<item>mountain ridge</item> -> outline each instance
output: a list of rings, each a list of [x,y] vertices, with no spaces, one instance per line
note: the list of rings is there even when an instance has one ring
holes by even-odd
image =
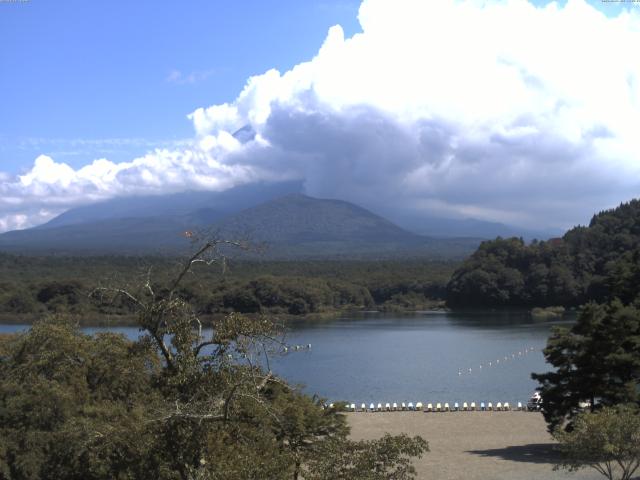
[[[435,239],[410,232],[360,206],[341,200],[313,198],[295,191],[286,194],[234,212],[234,208],[217,209],[216,205],[199,204],[198,209],[184,213],[180,204],[163,216],[151,202],[153,216],[109,218],[108,211],[91,220],[86,210],[76,211],[46,225],[28,230],[8,232],[0,236],[0,250],[12,252],[32,252],[62,254],[124,253],[129,254],[177,254],[186,252],[190,245],[183,232],[208,228],[220,237],[247,239],[269,247],[265,255],[273,258],[408,257],[459,258],[468,254],[479,244],[480,239]]]

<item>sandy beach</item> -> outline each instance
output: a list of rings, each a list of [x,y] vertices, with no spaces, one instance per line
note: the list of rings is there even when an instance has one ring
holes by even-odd
[[[575,473],[570,473],[562,470],[553,471],[554,460],[557,456],[553,449],[554,442],[546,430],[546,425],[541,413],[513,412],[465,412],[443,413],[401,412],[369,413],[348,413],[353,439],[374,439],[387,432],[393,434],[405,433],[411,435],[420,435],[429,442],[430,452],[415,462],[419,479],[454,480],[462,479],[467,480],[483,479],[500,480],[557,480],[564,479],[587,480],[603,478],[591,468]]]

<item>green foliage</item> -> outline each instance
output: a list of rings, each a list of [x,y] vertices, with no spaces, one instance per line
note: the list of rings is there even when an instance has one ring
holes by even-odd
[[[589,227],[576,227],[566,233],[562,238],[526,245],[522,239],[499,239],[481,244],[478,250],[457,269],[447,287],[447,303],[453,306],[578,306],[589,300],[603,302],[618,298],[625,303],[640,301],[640,294],[637,286],[640,282],[640,200],[633,200],[612,210],[602,212],[592,218]]]
[[[232,261],[224,275],[219,269],[193,268],[198,273],[184,279],[180,286],[180,295],[202,314],[217,314],[230,312],[299,315],[340,312],[346,310],[367,308],[413,310],[428,307],[443,301],[447,282],[456,264],[451,263],[423,261],[395,261],[373,262],[363,261],[265,262]],[[111,297],[107,303],[95,290],[102,286],[116,286],[131,288],[146,281],[150,268],[153,286],[159,289],[174,275],[177,267],[175,259],[143,257],[24,257],[0,254],[0,277],[12,280],[0,284],[0,314],[29,319],[43,313],[70,313],[80,315],[83,322],[98,323],[101,319],[134,318],[136,306],[124,296]]]
[[[425,440],[418,436],[412,438],[405,435],[393,436],[387,434],[377,441],[345,442],[328,442],[322,446],[321,454],[312,459],[305,474],[305,479],[312,480],[323,480],[327,479],[342,480],[383,480],[387,479],[402,480],[409,480],[415,477],[415,469],[411,463],[413,457],[421,457],[424,453],[429,451],[428,444]]]
[[[150,466],[151,446],[139,441],[150,433],[145,425],[159,398],[152,385],[153,374],[159,371],[159,364],[153,351],[139,344],[133,344],[120,335],[102,334],[91,337],[82,334],[70,323],[55,318],[34,325],[28,333],[18,335],[6,341],[0,368],[0,478],[15,479],[63,478],[72,479],[113,478],[140,478]]]
[[[160,284],[149,276],[137,289],[102,289],[103,299],[125,298],[124,302],[136,315],[143,334],[135,343],[118,334],[82,335],[77,324],[57,315],[36,323],[29,331],[0,339],[0,480],[33,480],[57,478],[91,480],[151,478],[165,480],[224,479],[228,480],[312,478],[326,480],[337,478],[364,479],[408,479],[416,477],[409,461],[424,452],[427,444],[421,438],[389,437],[369,442],[353,442],[348,439],[349,429],[339,407],[324,409],[321,400],[303,395],[262,367],[260,357],[277,344],[278,326],[264,316],[245,317],[235,312],[204,323],[183,293],[182,282],[217,244],[209,242],[178,270],[174,278]],[[48,299],[70,294],[56,285]]]
[[[544,352],[546,359],[556,370],[531,376],[541,384],[540,390],[543,398],[543,413],[552,431],[563,425],[566,420],[571,420],[579,411],[580,402],[589,402],[593,409],[597,403],[602,406],[631,403],[640,404],[640,310],[631,306],[624,306],[620,301],[615,301],[608,305],[588,304],[582,311],[577,322],[570,330],[565,328],[556,328],[550,338]]]
[[[610,480],[630,480],[640,465],[640,416],[637,410],[620,407],[616,408],[605,408],[598,412],[581,414],[575,420],[573,428],[570,432],[562,430],[557,431],[554,436],[559,441],[562,460],[558,466],[573,471],[588,467],[593,468]]]

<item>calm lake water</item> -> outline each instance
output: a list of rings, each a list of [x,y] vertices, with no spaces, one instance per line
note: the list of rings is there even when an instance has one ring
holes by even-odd
[[[533,321],[527,313],[506,312],[459,313],[425,312],[408,315],[374,313],[351,315],[345,318],[322,322],[299,322],[291,327],[286,336],[287,344],[311,344],[312,348],[274,357],[270,360],[272,369],[292,383],[303,384],[307,393],[316,393],[330,401],[343,400],[356,403],[385,402],[469,402],[525,402],[538,385],[530,377],[530,373],[547,371],[550,367],[545,363],[541,350],[545,346],[552,326],[571,322],[547,321]],[[110,328],[133,339],[138,336],[137,327]],[[22,325],[0,325],[0,332],[21,330],[29,327]],[[88,327],[87,333],[103,329]]]

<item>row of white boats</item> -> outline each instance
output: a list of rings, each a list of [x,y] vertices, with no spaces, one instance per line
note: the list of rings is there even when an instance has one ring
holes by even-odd
[[[470,411],[509,411],[513,410],[520,411],[524,411],[528,409],[520,401],[512,407],[509,402],[498,402],[494,405],[492,402],[475,404],[477,402],[463,402],[461,406],[457,401],[451,405],[447,402],[443,403],[429,403],[425,404],[418,402],[414,405],[411,401],[407,404],[403,402],[401,404],[395,403],[376,403],[378,404],[370,403],[368,407],[364,402],[358,408],[356,404],[352,403],[345,406],[346,411],[359,412],[381,412],[404,411],[443,412]],[[333,403],[328,406],[333,409]]]
[[[451,406],[448,402],[428,403],[417,402],[415,405],[411,402],[407,403],[377,403],[378,404],[370,403],[368,407],[365,403],[362,403],[359,409],[355,403],[347,403],[344,407],[345,411],[358,412],[383,412],[406,411],[439,412],[480,411],[540,411],[542,408],[542,398],[539,392],[535,391],[526,404],[519,402],[512,407],[509,402],[498,402],[494,405],[492,402],[475,404],[477,402],[463,402],[461,406],[457,401]],[[332,409],[335,404],[331,404],[327,406]]]

